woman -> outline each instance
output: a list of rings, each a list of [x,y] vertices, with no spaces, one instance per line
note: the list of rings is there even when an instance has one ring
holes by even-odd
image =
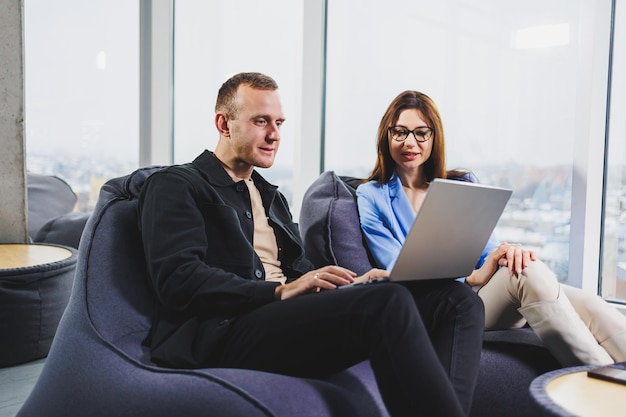
[[[499,243],[492,235],[472,274],[464,280],[477,291],[485,306],[485,328],[490,329],[520,328],[528,323],[550,351],[563,366],[608,364],[617,361],[626,361],[626,317],[599,297],[570,286],[560,284],[551,270],[530,251],[517,244]],[[358,204],[361,226],[372,255],[380,266],[390,271],[425,195],[429,184],[435,177],[472,181],[476,180],[471,173],[459,171],[446,171],[444,133],[441,118],[435,103],[425,94],[414,91],[405,91],[394,99],[381,119],[377,140],[377,160],[368,181],[357,188]]]

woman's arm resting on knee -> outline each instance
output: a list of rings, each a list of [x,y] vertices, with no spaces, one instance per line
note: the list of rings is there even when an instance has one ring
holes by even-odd
[[[522,269],[528,266],[531,262],[537,260],[534,251],[526,249],[518,244],[511,244],[504,242],[490,253],[481,267],[473,271],[471,275],[466,278],[466,282],[472,286],[481,286],[487,283],[500,266],[508,268],[510,276],[521,273]]]

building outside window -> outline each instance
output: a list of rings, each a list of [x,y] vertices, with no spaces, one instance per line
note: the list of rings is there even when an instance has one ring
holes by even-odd
[[[34,173],[58,176],[68,182],[78,196],[78,211],[87,211],[93,208],[101,185],[107,179],[129,173],[138,166],[139,80],[139,6],[137,1],[115,0],[95,0],[87,2],[76,0],[63,0],[51,2],[43,0],[26,0],[24,4],[25,50],[25,95],[27,170]]]

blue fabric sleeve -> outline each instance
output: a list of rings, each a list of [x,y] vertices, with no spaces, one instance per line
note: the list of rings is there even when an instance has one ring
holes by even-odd
[[[494,234],[492,234],[486,245],[486,246],[481,255],[475,267],[475,269],[479,269],[484,264],[486,259],[490,253],[500,245],[500,241],[496,238]]]
[[[383,191],[380,186],[372,182],[360,185],[357,189],[357,201],[361,226],[368,247],[378,266],[387,270],[391,270],[401,249],[404,239],[401,240],[392,233],[391,229],[385,222],[384,217],[381,213],[385,210],[389,211],[390,208],[383,209],[377,202],[384,200]],[[380,198],[376,198],[378,193]]]

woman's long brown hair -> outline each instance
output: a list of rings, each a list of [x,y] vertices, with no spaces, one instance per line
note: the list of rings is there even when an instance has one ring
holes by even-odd
[[[388,132],[388,128],[396,124],[401,112],[408,109],[413,109],[417,110],[433,130],[433,135],[431,139],[433,143],[431,155],[424,165],[425,180],[429,182],[436,178],[444,178],[462,176],[462,171],[453,170],[448,173],[445,166],[445,139],[443,126],[438,108],[432,99],[423,93],[416,91],[407,90],[399,94],[389,105],[380,122],[377,135],[377,159],[374,167],[367,181],[375,180],[382,184],[389,182],[394,171],[395,163],[391,156]]]

